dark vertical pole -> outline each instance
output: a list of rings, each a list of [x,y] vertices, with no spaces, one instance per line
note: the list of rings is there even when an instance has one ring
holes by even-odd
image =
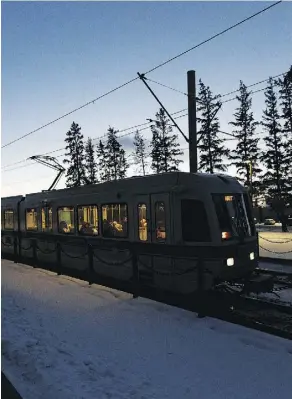
[[[58,241],[56,244],[57,258],[57,274],[60,275],[62,274],[62,270],[61,253],[61,245]]]
[[[20,201],[18,201],[17,206],[17,222],[18,240],[18,258],[21,263],[22,252],[21,243],[22,239],[21,234],[21,222],[20,217],[21,201],[22,203],[25,199],[25,197],[22,197]]]
[[[90,244],[86,244],[88,245],[88,279],[89,285],[92,285],[93,281],[94,262],[93,257],[93,249],[91,245]]]
[[[18,263],[18,252],[17,254],[18,242],[17,237],[18,236],[14,235],[14,263]]]
[[[249,165],[250,167],[250,194],[251,198],[252,208],[253,209],[253,182],[253,166],[251,160]]]
[[[34,268],[37,267],[37,260],[38,262],[37,255],[37,240],[35,239],[31,239],[32,246],[33,252],[33,266]]]
[[[132,250],[132,259],[133,277],[133,298],[138,298],[139,296],[139,287],[140,289],[139,282],[139,275],[138,264],[138,260],[136,252]]]
[[[198,169],[197,150],[197,128],[196,105],[196,80],[195,71],[192,70],[187,72],[188,92],[188,110],[189,132],[189,153],[190,173],[196,173]]]
[[[202,319],[205,315],[204,313],[205,297],[203,296],[204,292],[204,266],[205,262],[200,256],[197,260],[197,278],[198,302],[199,300],[198,309],[198,317]]]
[[[22,242],[22,238],[21,233],[22,232],[18,231],[18,256],[19,262],[21,262],[22,254],[22,246],[21,248]]]

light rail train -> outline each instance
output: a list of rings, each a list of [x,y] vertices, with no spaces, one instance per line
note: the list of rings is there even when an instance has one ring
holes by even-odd
[[[74,245],[74,239],[78,237],[88,243],[100,245],[93,260],[93,270],[100,275],[120,280],[131,280],[133,273],[132,261],[128,260],[129,250],[118,247],[110,249],[102,246],[103,240],[107,242],[137,244],[138,273],[141,284],[150,285],[177,293],[191,293],[198,289],[198,274],[194,268],[197,256],[203,259],[206,273],[205,278],[205,288],[211,288],[220,281],[229,281],[248,277],[257,266],[257,240],[250,199],[246,191],[235,178],[226,175],[176,172],[162,174],[134,177],[122,180],[78,187],[3,198],[1,206],[2,218],[2,252],[7,253],[15,251],[15,247],[7,245],[18,237],[17,251],[25,258],[32,258],[33,250],[29,245],[33,237],[38,242],[38,259],[52,264],[56,262],[55,244],[51,239],[60,240],[67,250],[62,253],[62,267],[84,271],[88,266],[87,254],[78,258],[82,249]],[[185,248],[194,258],[184,258],[182,250],[176,255],[168,255],[164,249],[169,247]],[[148,244],[155,245],[156,251],[155,255],[142,251]]]

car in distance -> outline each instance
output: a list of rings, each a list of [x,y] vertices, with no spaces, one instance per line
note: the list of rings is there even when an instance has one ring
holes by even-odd
[[[274,219],[268,218],[266,220],[265,218],[264,224],[267,225],[275,225],[276,223]]]

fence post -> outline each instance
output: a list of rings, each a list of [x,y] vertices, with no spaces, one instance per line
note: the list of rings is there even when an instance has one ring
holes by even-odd
[[[257,259],[259,259],[259,232],[256,232],[257,242],[256,246],[257,250]]]
[[[62,274],[62,270],[61,257],[61,246],[60,242],[58,242],[56,243],[57,257],[57,274],[60,275]]]
[[[34,268],[37,267],[37,260],[38,262],[37,255],[37,240],[35,239],[30,239],[32,240],[33,256],[33,266]]]
[[[202,258],[200,256],[198,259],[197,277],[198,281],[197,288],[198,286],[198,318],[203,318],[205,315],[203,311],[203,307],[205,298],[203,297],[204,287],[204,260],[200,259]]]
[[[93,275],[94,271],[93,266],[93,249],[90,243],[86,244],[88,245],[88,279],[89,285],[92,285],[93,283]]]
[[[132,258],[133,276],[133,297],[134,299],[139,297],[139,287],[140,289],[139,282],[139,277],[138,264],[138,260],[136,252],[132,250]]]
[[[21,233],[19,230],[18,235],[18,257],[21,263],[22,254],[21,241],[22,241],[21,237]]]
[[[17,246],[17,237],[15,234],[14,239],[14,263],[18,263],[18,259]]]

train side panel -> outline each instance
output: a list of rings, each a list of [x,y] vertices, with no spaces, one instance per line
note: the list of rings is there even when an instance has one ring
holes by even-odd
[[[234,179],[224,176],[178,173],[128,179],[102,184],[27,195],[19,206],[20,229],[23,234],[21,245],[21,255],[28,258],[33,258],[33,249],[29,237],[35,237],[37,241],[39,260],[51,264],[56,264],[57,256],[54,243],[50,242],[49,236],[59,237],[62,249],[61,256],[62,267],[86,273],[89,262],[87,243],[95,244],[97,238],[105,238],[116,241],[136,242],[160,246],[169,245],[182,245],[193,249],[194,259],[186,259],[176,256],[154,256],[138,254],[138,264],[140,283],[175,292],[186,293],[196,291],[198,284],[198,260],[203,261],[205,290],[211,288],[217,280],[241,277],[253,270],[255,266],[248,257],[254,248],[254,237],[245,238],[241,245],[241,255],[237,253],[238,241],[222,242],[221,231],[212,195],[242,194],[244,190]],[[119,280],[131,281],[134,277],[130,251],[124,250],[95,248],[93,254],[93,269],[97,274]],[[234,267],[227,267],[226,260],[232,256],[236,261]],[[15,197],[14,205],[22,197]],[[6,198],[4,202],[8,207],[9,202]],[[14,222],[14,229],[19,228]]]

